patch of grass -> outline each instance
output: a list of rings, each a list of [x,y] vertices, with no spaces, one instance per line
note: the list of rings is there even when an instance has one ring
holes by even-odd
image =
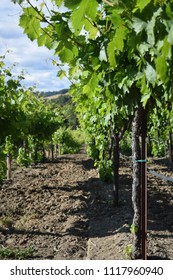
[[[0,259],[2,260],[6,259],[5,260],[11,259],[12,260],[23,260],[32,258],[34,250],[32,247],[28,247],[30,248],[22,248],[24,249],[18,248],[0,248]]]

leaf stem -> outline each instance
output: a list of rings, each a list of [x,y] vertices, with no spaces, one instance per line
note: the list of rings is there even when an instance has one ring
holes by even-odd
[[[102,0],[102,1],[112,7],[114,6],[114,4],[107,0]]]

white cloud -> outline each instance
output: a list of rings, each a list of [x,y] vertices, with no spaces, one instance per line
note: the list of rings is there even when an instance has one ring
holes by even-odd
[[[20,73],[24,69],[26,73],[26,78],[24,83],[28,86],[32,85],[37,84],[37,88],[42,91],[47,90],[56,90],[64,88],[68,88],[70,84],[68,80],[65,78],[61,81],[57,76],[57,72],[59,69],[52,65],[51,61],[54,57],[53,56],[53,51],[48,50],[44,47],[38,47],[36,42],[31,42],[23,32],[23,29],[18,26],[21,9],[18,5],[14,5],[10,0],[0,0],[0,55],[4,55],[8,49],[11,52],[6,55],[6,60],[7,66],[17,62],[17,72]]]

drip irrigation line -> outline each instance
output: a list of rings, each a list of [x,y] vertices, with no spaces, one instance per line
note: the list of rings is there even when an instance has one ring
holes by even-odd
[[[147,169],[150,174],[152,174],[152,175],[164,180],[164,181],[168,181],[173,182],[173,178],[165,176],[166,175],[162,175],[158,173],[153,170],[149,169]]]
[[[173,182],[173,178],[163,175],[160,174],[156,172],[155,171],[148,168],[147,167],[147,171],[152,175],[161,179],[165,181],[168,181]],[[129,160],[127,159],[137,162],[147,162],[147,161],[146,159],[142,160],[143,159],[139,160],[136,160],[132,159],[132,156],[128,156],[124,155],[121,153],[120,154],[121,158],[124,158],[125,160]],[[164,158],[159,158],[162,159]]]

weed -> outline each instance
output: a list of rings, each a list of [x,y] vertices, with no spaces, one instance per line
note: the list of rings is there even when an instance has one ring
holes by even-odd
[[[0,258],[1,260],[5,259],[22,260],[31,258],[33,255],[34,250],[33,247],[30,247],[22,249],[18,248],[0,248]]]
[[[134,224],[132,224],[130,228],[130,232],[133,234],[136,234],[138,231],[138,227]]]
[[[131,259],[132,251],[132,244],[129,244],[124,248],[123,253],[126,259]]]

